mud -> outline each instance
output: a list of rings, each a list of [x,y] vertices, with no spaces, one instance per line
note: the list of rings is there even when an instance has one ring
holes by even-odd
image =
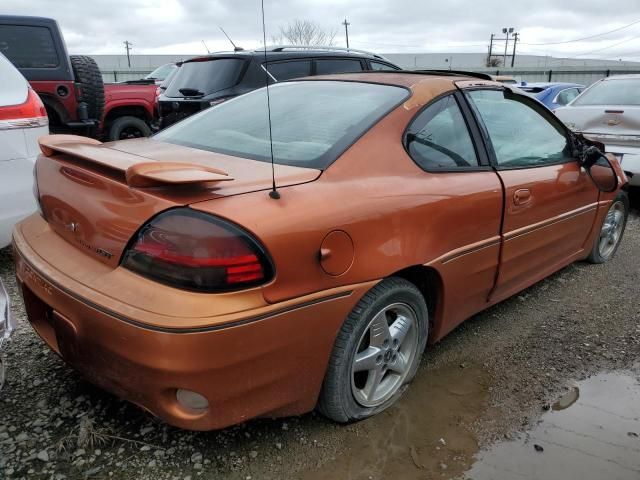
[[[476,366],[463,368],[456,365],[435,370],[426,375],[419,374],[400,403],[380,415],[362,423],[357,433],[350,433],[346,439],[346,450],[339,457],[323,466],[322,470],[303,472],[300,478],[304,480],[319,480],[327,478],[327,471],[335,479],[372,480],[395,478],[406,480],[432,478],[446,473],[447,477],[459,475],[467,469],[478,449],[478,443],[471,426],[480,416],[486,405],[490,381],[489,374]]]

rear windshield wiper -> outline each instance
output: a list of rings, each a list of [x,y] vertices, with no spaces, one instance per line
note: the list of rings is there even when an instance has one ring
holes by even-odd
[[[197,89],[193,88],[185,87],[187,88],[182,88],[178,90],[183,96],[188,97],[200,97],[204,96],[204,92],[201,91]]]

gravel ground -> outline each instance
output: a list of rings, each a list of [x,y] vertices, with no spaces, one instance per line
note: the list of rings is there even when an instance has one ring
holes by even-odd
[[[533,425],[551,401],[573,382],[601,371],[629,368],[640,358],[640,280],[640,219],[637,209],[631,214],[625,237],[616,257],[607,265],[574,264],[507,301],[472,318],[427,352],[417,379],[399,405],[371,420],[348,426],[337,426],[314,414],[278,420],[257,420],[219,432],[193,433],[169,427],[136,408],[88,384],[44,345],[27,323],[13,276],[10,250],[0,250],[0,276],[9,290],[20,325],[5,352],[9,364],[7,383],[0,395],[0,477],[11,478],[237,479],[314,478],[387,478],[395,473],[400,478],[456,477],[466,469],[478,448]]]

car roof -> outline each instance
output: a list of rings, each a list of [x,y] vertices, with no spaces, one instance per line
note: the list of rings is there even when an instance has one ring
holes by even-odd
[[[355,81],[365,83],[376,83],[400,86],[410,88],[422,84],[433,82],[443,82],[451,84],[453,86],[460,81],[476,81],[483,84],[487,84],[504,87],[502,83],[477,77],[471,72],[467,75],[458,72],[452,73],[437,70],[431,71],[410,71],[406,70],[392,71],[377,71],[373,70],[354,73],[342,73],[309,77],[305,77],[305,80],[332,80]]]
[[[380,55],[372,53],[350,49],[333,49],[333,50],[318,48],[319,49],[307,48],[294,49],[293,46],[291,50],[267,50],[266,55],[267,62],[292,59],[314,57],[347,58],[366,58],[391,64],[392,62]],[[213,60],[219,58],[230,58],[253,59],[263,60],[265,57],[265,50],[241,50],[239,51],[215,52],[210,54],[194,57],[187,60],[185,62]],[[286,48],[284,47],[274,47],[277,48]]]

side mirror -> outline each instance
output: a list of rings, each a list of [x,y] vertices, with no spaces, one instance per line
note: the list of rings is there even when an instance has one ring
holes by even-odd
[[[611,192],[616,190],[618,186],[618,176],[609,159],[599,150],[594,147],[592,147],[586,150],[590,150],[592,148],[598,152],[592,151],[584,155],[583,165],[587,171],[590,177],[600,191],[605,192]]]

